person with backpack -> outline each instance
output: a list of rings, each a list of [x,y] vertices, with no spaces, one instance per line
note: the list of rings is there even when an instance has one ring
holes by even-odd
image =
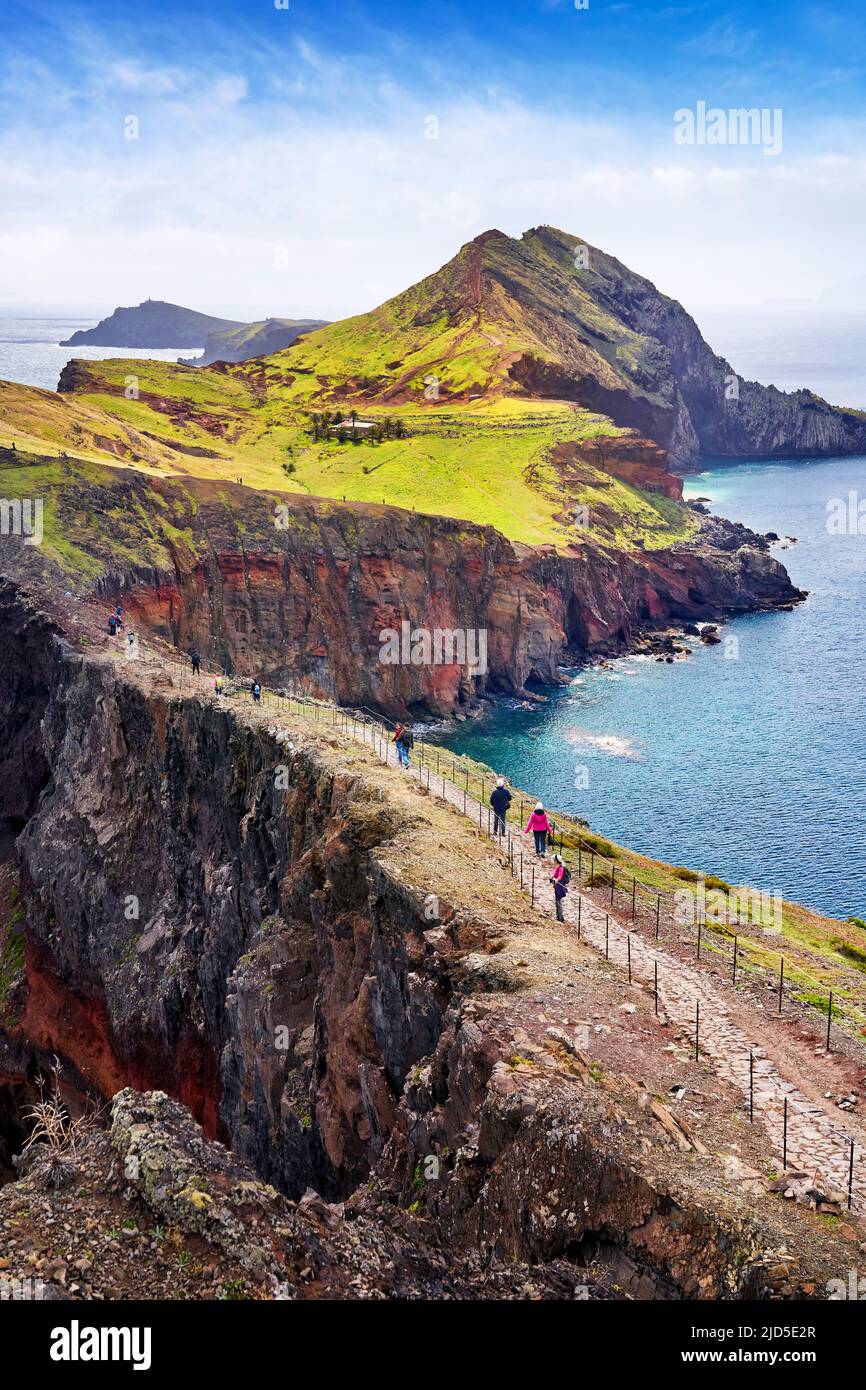
[[[116,618],[113,612],[109,614],[108,623],[109,636],[115,636],[117,631],[117,625]]]
[[[193,674],[199,674],[200,670],[200,656],[196,648],[192,648],[189,653]]]
[[[253,680],[251,684],[251,692],[254,703],[260,703],[261,697],[261,687],[258,681]]]
[[[493,830],[493,836],[506,835],[506,815],[512,799],[511,795],[506,786],[503,778],[499,776],[495,787],[490,796],[489,801],[494,813]]]
[[[531,830],[534,836],[535,852],[538,857],[545,857],[546,851],[547,835],[553,830],[543,807],[543,803],[538,801],[525,829],[525,833]]]
[[[221,697],[223,693],[223,680],[221,674],[217,674],[214,681],[214,689],[216,697]]]
[[[410,768],[410,751],[414,745],[414,737],[410,727],[399,724],[395,736],[395,741],[400,767],[406,769]]]
[[[556,916],[557,921],[564,922],[564,901],[567,894],[571,875],[562,858],[559,854],[554,854],[554,869],[551,875],[551,881],[553,885],[554,893]]]

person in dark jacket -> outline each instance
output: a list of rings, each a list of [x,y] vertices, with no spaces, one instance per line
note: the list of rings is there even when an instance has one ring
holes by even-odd
[[[252,697],[255,703],[260,703],[261,697],[261,687],[258,681],[254,680],[251,684],[251,691]]]
[[[494,812],[493,831],[494,836],[506,834],[506,815],[512,799],[511,795],[504,783],[504,779],[500,777],[497,781],[496,786],[490,796],[490,804]]]
[[[189,653],[191,662],[192,670],[193,674],[198,674],[200,671],[200,655],[197,650],[198,649],[192,648]]]
[[[410,767],[410,752],[414,744],[414,737],[410,727],[398,724],[394,739],[400,767],[407,769]]]

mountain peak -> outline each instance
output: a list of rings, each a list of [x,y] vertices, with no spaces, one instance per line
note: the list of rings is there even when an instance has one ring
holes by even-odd
[[[499,229],[493,228],[484,231],[474,238],[467,244],[474,246],[482,246],[490,241],[495,240],[512,241],[510,237]]]

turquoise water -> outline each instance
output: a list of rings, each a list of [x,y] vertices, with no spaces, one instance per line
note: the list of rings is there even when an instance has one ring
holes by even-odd
[[[773,551],[810,598],[793,612],[749,615],[724,626],[722,636],[738,638],[738,654],[693,642],[693,656],[672,666],[637,657],[614,662],[614,670],[574,671],[571,684],[537,711],[502,706],[479,722],[461,726],[448,744],[483,760],[553,806],[588,817],[594,829],[643,852],[772,891],[834,915],[866,915],[866,535],[828,535],[827,502],[855,490],[866,499],[866,459],[715,467],[686,481],[687,495],[711,497],[711,509],[763,531],[798,537],[798,544]]]

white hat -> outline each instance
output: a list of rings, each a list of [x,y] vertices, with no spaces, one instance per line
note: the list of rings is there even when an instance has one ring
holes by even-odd
[[[535,809],[537,811],[543,811],[544,807],[542,801],[537,801]]]
[[[497,786],[504,786],[504,780],[502,777],[498,777],[497,780]]]

